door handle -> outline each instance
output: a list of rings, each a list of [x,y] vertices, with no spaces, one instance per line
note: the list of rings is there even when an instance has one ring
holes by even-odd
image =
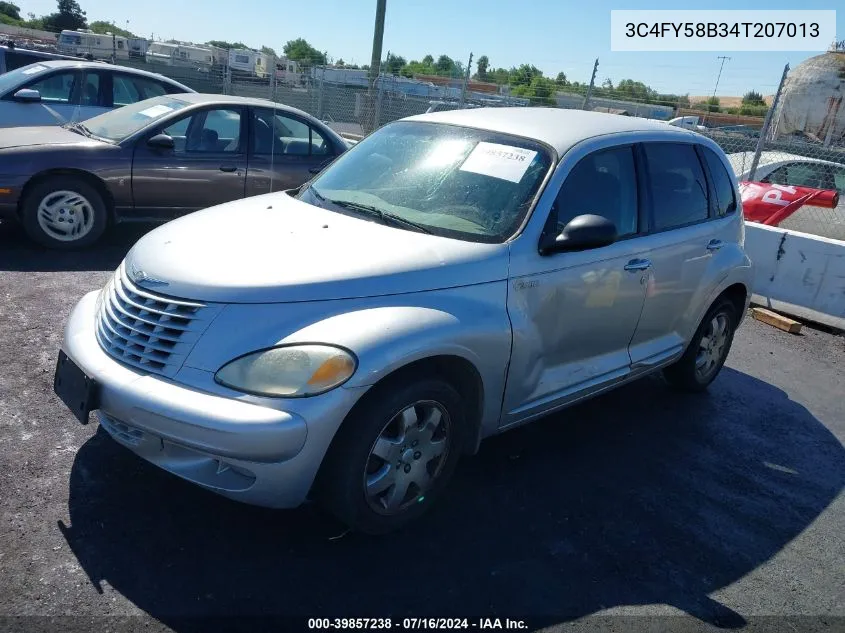
[[[237,171],[237,167],[233,165],[222,165],[219,167],[220,171],[228,173],[232,173]]]
[[[625,271],[633,272],[646,270],[652,266],[652,264],[649,260],[643,259],[633,259],[627,263],[624,267]]]
[[[706,247],[708,251],[713,252],[718,250],[724,247],[726,245],[722,240],[714,239],[708,243],[707,247]]]

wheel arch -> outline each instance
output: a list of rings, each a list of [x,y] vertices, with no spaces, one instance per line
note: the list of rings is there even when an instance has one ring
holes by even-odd
[[[475,365],[465,357],[454,354],[443,353],[425,357],[410,361],[393,369],[370,387],[355,404],[346,416],[341,426],[361,408],[374,398],[384,389],[389,388],[391,384],[423,377],[438,377],[449,383],[462,397],[465,404],[464,413],[467,424],[464,430],[464,452],[471,454],[477,452],[481,437],[481,424],[483,416],[485,389],[481,374]]]
[[[51,168],[37,173],[30,178],[24,186],[19,197],[17,209],[18,217],[22,217],[24,205],[30,193],[34,187],[52,178],[62,176],[78,178],[96,189],[101,196],[106,207],[108,222],[114,222],[114,199],[105,182],[94,174],[86,170],[71,168]]]

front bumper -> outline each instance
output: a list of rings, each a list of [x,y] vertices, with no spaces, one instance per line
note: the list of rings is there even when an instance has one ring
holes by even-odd
[[[157,466],[215,492],[240,501],[270,507],[295,507],[305,500],[334,433],[363,390],[340,388],[318,397],[300,401],[269,400],[270,407],[211,393],[179,382],[182,372],[194,383],[210,382],[210,373],[186,368],[172,380],[142,373],[118,363],[103,351],[95,337],[97,291],[84,296],[68,319],[62,349],[99,387],[99,420],[103,428],[118,442]]]

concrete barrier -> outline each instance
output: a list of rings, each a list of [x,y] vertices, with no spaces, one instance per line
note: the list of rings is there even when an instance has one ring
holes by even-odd
[[[845,241],[841,241],[754,223],[746,223],[746,250],[755,265],[755,281],[752,302],[795,317],[817,322],[841,330],[845,330]]]

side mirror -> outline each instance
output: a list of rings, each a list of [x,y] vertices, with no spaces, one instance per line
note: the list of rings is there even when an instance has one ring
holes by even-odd
[[[602,216],[586,214],[575,217],[566,225],[561,233],[552,240],[541,246],[540,254],[548,254],[558,252],[566,252],[581,251],[606,246],[615,242],[618,236],[614,223]]]
[[[175,148],[174,140],[171,136],[162,133],[153,136],[147,140],[147,146],[158,149],[167,149],[171,150]]]
[[[22,89],[13,94],[13,98],[17,101],[27,103],[34,103],[41,102],[41,96],[39,90],[29,89]]]

